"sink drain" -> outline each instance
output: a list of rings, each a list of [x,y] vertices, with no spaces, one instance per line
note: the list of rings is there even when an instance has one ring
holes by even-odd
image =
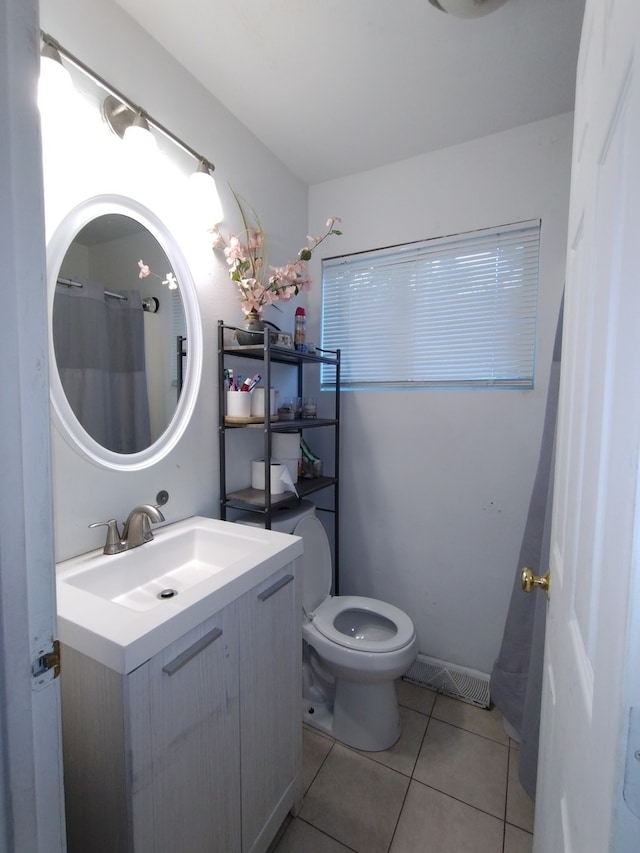
[[[168,599],[173,597],[178,594],[177,590],[171,588],[167,588],[158,593],[157,597],[160,599]]]

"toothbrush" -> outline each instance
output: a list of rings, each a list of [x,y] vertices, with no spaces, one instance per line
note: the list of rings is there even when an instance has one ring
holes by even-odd
[[[261,379],[261,375],[255,374],[250,380],[246,379],[244,384],[249,386],[245,389],[250,392]]]

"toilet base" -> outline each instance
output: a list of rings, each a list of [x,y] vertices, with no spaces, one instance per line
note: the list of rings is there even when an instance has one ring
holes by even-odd
[[[347,681],[337,678],[335,686],[334,708],[332,734],[336,739],[356,749],[367,751],[379,751],[387,749],[397,742],[401,734],[401,726],[395,685],[393,681],[374,684]]]
[[[303,722],[313,728],[326,734],[352,748],[364,751],[381,751],[389,748],[395,744],[401,735],[401,725],[394,682],[374,685],[343,681],[337,678],[335,686],[335,695],[327,698],[334,701],[323,701],[305,696],[302,703]]]
[[[333,737],[333,713],[331,708],[325,703],[310,702],[304,698],[302,710],[303,716],[303,722],[311,727],[332,737]]]

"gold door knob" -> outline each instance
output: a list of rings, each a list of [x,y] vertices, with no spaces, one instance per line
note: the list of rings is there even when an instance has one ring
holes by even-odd
[[[535,575],[531,569],[525,567],[521,573],[521,586],[524,592],[529,593],[535,588],[538,588],[544,591],[548,597],[549,595],[550,579],[550,569],[542,576]]]

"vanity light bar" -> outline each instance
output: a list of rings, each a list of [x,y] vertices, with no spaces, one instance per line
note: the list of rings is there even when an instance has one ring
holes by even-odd
[[[215,169],[214,164],[183,141],[162,124],[128,98],[61,45],[51,36],[41,30],[41,39],[45,46],[52,48],[90,79],[96,83],[110,95],[122,103],[125,108],[144,119],[153,127],[198,162],[200,170],[208,170],[211,174]]]

